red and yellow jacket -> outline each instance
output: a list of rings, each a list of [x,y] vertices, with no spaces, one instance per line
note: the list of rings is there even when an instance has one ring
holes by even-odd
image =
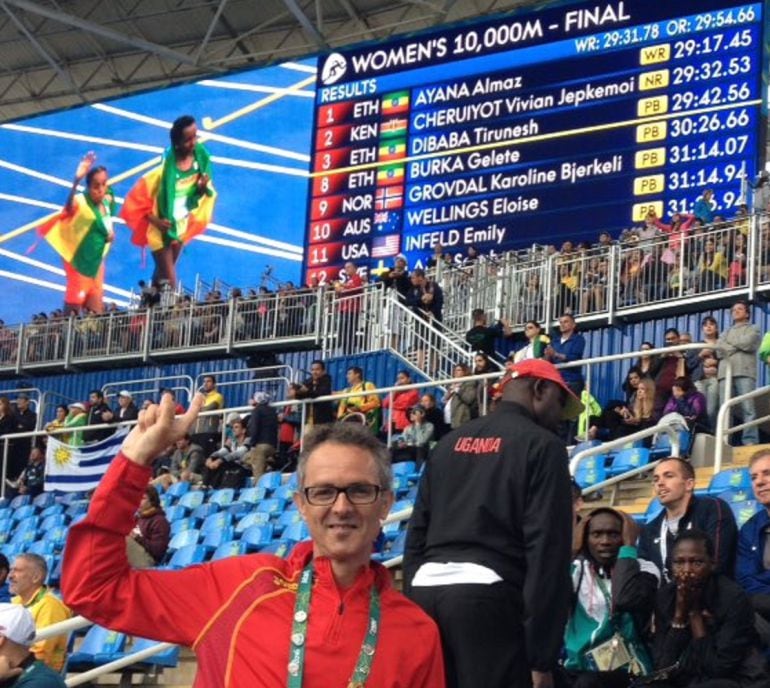
[[[93,497],[87,517],[70,530],[63,567],[62,588],[65,601],[73,610],[110,629],[193,647],[199,661],[195,688],[285,688],[297,582],[301,572],[312,556],[312,542],[299,543],[287,560],[259,554],[229,558],[176,571],[130,569],[126,556],[125,538],[133,527],[133,517],[152,472],[118,454]],[[375,563],[361,573],[352,587],[342,592],[335,583],[329,559],[317,558],[308,626],[303,688],[344,688],[348,684],[367,629],[370,585],[377,585],[381,593],[382,616],[376,653],[367,688],[444,688],[444,671],[438,629],[423,611],[392,588],[388,571]]]

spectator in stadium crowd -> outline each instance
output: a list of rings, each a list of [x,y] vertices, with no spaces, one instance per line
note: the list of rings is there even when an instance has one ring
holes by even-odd
[[[54,420],[48,423],[45,427],[46,432],[51,432],[63,428],[68,412],[68,408],[65,404],[56,405]],[[56,439],[62,440],[62,435],[56,435]]]
[[[725,380],[728,360],[732,369],[732,385],[731,396],[742,395],[755,390],[757,386],[757,354],[761,340],[760,330],[750,322],[750,312],[748,302],[742,299],[735,302],[731,309],[733,325],[719,336],[718,343],[727,349],[716,349],[716,356],[719,361],[718,374],[720,389],[720,407],[727,399]],[[739,407],[743,424],[756,420],[755,400],[751,398],[740,402]],[[757,425],[741,430],[741,444],[746,445],[756,445],[759,441],[759,434]]]
[[[603,408],[600,417],[591,420],[594,421],[589,424],[589,438],[607,441],[621,438],[653,425],[658,421],[654,409],[654,382],[648,378],[642,378],[639,383],[633,396],[633,403],[626,404],[619,400],[611,400]]]
[[[450,430],[444,419],[443,409],[438,406],[435,395],[430,393],[424,393],[420,398],[419,405],[425,410],[425,421],[432,425],[434,434],[433,438],[436,442]]]
[[[245,421],[240,420],[233,422],[234,439],[226,440],[224,445],[213,453],[206,459],[204,468],[202,472],[202,481],[205,486],[215,489],[226,488],[233,488],[238,489],[242,487],[246,479],[252,472],[251,467],[245,463],[247,453],[249,449],[249,438]]]
[[[660,365],[660,361],[657,355],[641,354],[639,360],[634,365],[634,367],[638,368],[642,377],[649,377],[654,379],[657,375]],[[640,351],[647,351],[651,350],[655,347],[651,342],[645,341],[640,346]]]
[[[702,195],[696,200],[693,211],[694,217],[703,224],[711,224],[715,218],[712,201],[713,197],[713,190],[708,188],[703,190]]]
[[[569,572],[571,555],[573,511],[565,445],[555,434],[561,420],[576,418],[583,406],[551,363],[536,358],[518,364],[504,386],[502,400],[493,412],[450,433],[435,447],[424,472],[408,530],[404,563],[404,577],[407,593],[437,621],[442,634],[448,688],[507,688],[514,686],[552,687],[571,595]]]
[[[639,556],[654,563],[661,572],[665,581],[672,581],[671,557],[674,541],[679,534],[694,527],[709,534],[714,544],[713,562],[715,571],[719,573],[731,574],[733,570],[737,533],[735,519],[729,505],[718,497],[694,495],[695,473],[691,463],[679,457],[667,457],[656,466],[653,473],[653,490],[664,509],[657,517],[642,527],[639,540]]]
[[[66,685],[61,675],[36,659],[30,648],[33,643],[36,632],[35,623],[28,609],[13,604],[1,603],[0,608],[0,683],[7,688],[65,688]]]
[[[549,336],[544,333],[541,325],[537,321],[530,320],[525,325],[524,332],[527,342],[524,346],[515,352],[513,359],[514,363],[534,358],[541,358],[545,356],[545,352],[551,341]]]
[[[754,497],[762,508],[742,526],[739,533],[736,566],[736,579],[750,597],[752,604],[757,615],[757,628],[765,646],[770,647],[770,450],[759,450],[750,458],[749,465]]]
[[[332,381],[326,370],[325,362],[318,360],[313,360],[310,367],[310,376],[302,384],[296,395],[298,399],[313,399],[323,396],[332,395]],[[309,426],[319,425],[334,422],[335,415],[332,401],[311,403],[307,406],[306,421]]]
[[[387,395],[382,403],[383,408],[390,411],[387,422],[389,423],[393,433],[401,433],[410,424],[409,413],[410,409],[419,403],[419,390],[415,389],[407,389],[409,390],[397,391],[392,392],[392,409],[391,406],[391,395]],[[397,373],[394,386],[402,386],[412,384],[411,376],[407,370],[401,370]]]
[[[106,402],[103,392],[97,389],[93,389],[89,394],[89,405],[88,410],[87,425],[105,424],[113,422],[114,418],[114,414]],[[87,443],[101,441],[112,435],[114,431],[108,428],[101,429],[89,430],[84,432],[84,438]]]
[[[137,512],[136,525],[126,538],[128,562],[135,568],[151,568],[161,563],[168,549],[170,538],[170,525],[161,504],[157,489],[152,485],[148,485]]]
[[[433,247],[433,254],[428,259],[426,263],[427,267],[432,268],[441,268],[446,264],[451,262],[452,258],[450,253],[444,251],[444,247],[440,242],[436,242]]]
[[[31,447],[38,442],[32,438],[16,438],[9,443],[8,454],[8,465],[7,474],[9,478],[16,479],[24,468],[27,462]],[[35,431],[37,422],[37,414],[31,409],[29,396],[25,393],[19,393],[15,401],[15,409],[13,417],[14,425],[13,432],[18,433]]]
[[[121,390],[118,395],[118,402],[117,421],[120,422],[133,421],[138,419],[138,409],[135,404],[132,396],[130,392],[126,390]]]
[[[691,372],[691,378],[699,392],[705,395],[709,425],[712,431],[716,428],[716,418],[719,406],[718,360],[714,348],[704,348],[697,352],[697,363]],[[717,320],[711,316],[705,316],[701,322],[702,336],[702,341],[714,347],[718,342],[719,334]]]
[[[272,463],[277,452],[278,434],[278,415],[275,409],[270,404],[270,396],[267,392],[257,391],[252,396],[251,403],[253,407],[247,422],[249,449],[244,458],[244,463],[250,466],[255,479],[261,477]]]
[[[171,456],[170,469],[170,475],[174,479],[170,482],[182,481],[197,484],[201,482],[206,457],[203,448],[193,442],[191,435],[187,434],[175,441],[175,448]]]
[[[11,597],[8,578],[10,570],[10,564],[8,559],[4,554],[0,553],[0,603],[8,603],[11,601]]]
[[[424,269],[415,269],[411,276],[411,287],[406,297],[406,304],[411,310],[422,318],[433,319],[440,322],[443,316],[443,292],[440,286],[435,281],[427,279]]]
[[[87,425],[88,420],[88,416],[85,405],[80,402],[74,402],[69,405],[69,411],[64,423],[64,427],[68,429],[73,428],[78,428]],[[75,430],[72,432],[59,435],[57,439],[74,447],[80,447],[85,443],[84,432],[80,430]]]
[[[688,371],[684,354],[679,351],[663,354],[657,357],[657,369],[654,377],[655,383],[655,411],[658,416],[662,415],[663,409],[671,396],[674,380],[687,375]],[[680,335],[676,328],[671,327],[666,329],[664,335],[665,347],[677,346],[680,342]]]
[[[414,461],[420,466],[427,458],[430,444],[434,436],[434,429],[431,423],[427,422],[425,411],[421,406],[415,405],[408,413],[409,423],[403,430],[402,434],[396,438],[395,447],[391,454],[393,463],[404,461]]]
[[[747,595],[734,581],[717,571],[713,539],[700,529],[681,530],[672,546],[672,580],[659,589],[656,597],[653,648],[656,670],[666,670],[670,677],[662,680],[662,685],[720,688],[766,688],[768,681],[767,664],[758,649],[759,641],[754,628],[754,615]]]
[[[218,445],[220,436],[220,415],[211,415],[199,418],[193,437],[194,442],[202,447],[207,455],[211,454]],[[223,396],[217,389],[215,375],[205,375],[201,389],[205,400],[203,411],[213,411],[225,408],[225,401]]]
[[[32,499],[44,491],[46,457],[44,450],[38,446],[33,446],[30,452],[27,465],[17,480],[13,481],[7,480],[8,484],[19,494],[28,496]]]
[[[574,317],[569,313],[564,313],[559,318],[559,326],[560,336],[554,336],[544,350],[544,358],[555,364],[569,363],[581,360],[584,354],[586,342],[583,336],[577,331]],[[579,399],[584,387],[584,379],[581,367],[570,367],[560,371],[563,379],[573,394]],[[562,425],[561,432],[567,444],[573,444],[577,426],[577,422],[571,421]]]
[[[358,273],[356,265],[351,262],[345,262],[342,279],[334,283],[334,289],[338,300],[336,306],[338,317],[338,342],[344,356],[356,353],[357,349],[356,337],[358,330],[361,307],[361,296],[363,295],[364,281]]]
[[[693,349],[682,352],[685,359],[685,363],[690,380],[694,382],[693,371],[698,367],[700,362],[698,357],[699,351],[695,349]],[[679,342],[680,345],[690,344],[694,343],[692,337],[689,332],[680,333]]]
[[[0,438],[4,435],[14,433],[17,431],[14,411],[9,399],[5,396],[0,396]],[[14,475],[11,470],[11,466],[9,464],[8,474],[9,478],[16,478],[23,469],[23,465],[18,467]],[[13,445],[9,443],[9,449]]]
[[[564,637],[566,657],[564,666],[570,676],[572,688],[592,688],[628,686],[634,676],[648,673],[653,664],[643,640],[650,619],[652,606],[659,583],[659,572],[655,566],[637,557],[636,542],[639,528],[630,516],[610,508],[600,508],[592,511],[581,523],[576,534],[577,555],[572,564],[572,587],[574,598]],[[631,661],[616,667],[603,656],[600,649],[614,642],[621,642]]]
[[[480,380],[476,382],[477,400],[477,405],[480,413],[484,413],[490,409],[495,399],[495,391],[498,378],[488,378],[485,380]],[[498,368],[492,365],[492,360],[485,354],[477,351],[474,355],[472,375],[482,375],[499,372]]]
[[[35,626],[38,630],[70,618],[71,612],[63,602],[53,594],[45,584],[48,573],[47,561],[37,554],[23,553],[15,557],[9,574],[10,590],[13,603],[21,605],[31,613]],[[33,643],[31,650],[35,657],[57,672],[61,671],[65,663],[67,647],[67,633]]]
[[[296,449],[298,448],[302,421],[302,414],[298,404],[287,403],[277,415],[278,424],[278,464],[276,469],[286,473],[296,470]],[[297,393],[302,386],[297,383],[292,383],[288,385],[287,398],[289,402],[297,398]]]
[[[367,431],[354,424],[337,424],[317,428],[307,436],[298,468],[298,490],[294,500],[308,524],[312,541],[298,544],[286,560],[267,554],[232,557],[174,572],[130,569],[122,541],[132,526],[132,517],[150,475],[148,465],[165,444],[182,436],[193,423],[203,402],[197,395],[185,417],[175,418],[168,397],[144,414],[144,422],[132,430],[95,493],[86,518],[70,530],[63,570],[62,587],[65,597],[79,613],[115,630],[194,647],[198,659],[197,685],[258,685],[271,675],[276,684],[299,680],[304,688],[367,684],[379,688],[444,688],[439,635],[432,620],[392,588],[388,571],[371,561],[372,544],[393,502],[387,450]]]
[[[673,380],[672,395],[663,409],[663,415],[670,413],[677,413],[684,417],[687,422],[687,426],[691,433],[705,432],[709,431],[708,418],[706,408],[706,400],[703,394],[698,391],[688,377],[680,377]]]
[[[381,418],[381,403],[379,397],[372,392],[377,388],[374,384],[363,379],[363,370],[357,366],[351,366],[347,371],[346,378],[349,386],[342,391],[347,394],[359,392],[370,392],[368,393],[345,397],[338,402],[337,420],[343,420],[351,414],[361,414],[364,418],[364,424],[375,434],[379,433]]]
[[[466,332],[465,337],[466,342],[470,345],[472,351],[483,353],[489,357],[494,357],[495,353],[495,340],[504,336],[509,336],[511,333],[510,325],[505,320],[499,320],[494,324],[489,327],[486,312],[482,309],[473,309],[472,314],[473,326]]]
[[[444,397],[444,420],[452,429],[456,429],[479,415],[477,381],[467,380],[462,382],[455,382],[450,385]],[[453,370],[453,378],[462,378],[472,375],[469,367],[463,363],[457,363]]]
[[[644,376],[640,368],[634,366],[629,369],[622,387],[622,389],[625,394],[625,399],[626,403],[629,407],[633,407],[637,390],[641,381]]]
[[[394,260],[394,268],[386,270],[380,275],[380,279],[386,288],[393,288],[404,300],[409,290],[411,284],[406,257],[400,253]]]
[[[185,408],[180,404],[176,398],[176,394],[172,389],[168,388],[160,388],[160,398],[165,394],[169,394],[175,403],[175,412],[177,415],[181,415],[185,412]],[[142,405],[142,408],[146,408],[150,404],[154,402],[151,400],[145,400]]]

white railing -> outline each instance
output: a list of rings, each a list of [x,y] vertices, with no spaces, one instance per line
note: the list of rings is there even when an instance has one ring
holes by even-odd
[[[714,472],[716,474],[721,470],[723,461],[724,452],[729,436],[750,427],[754,427],[770,420],[770,414],[756,418],[752,421],[730,426],[731,412],[733,407],[741,404],[744,400],[755,399],[770,393],[770,386],[765,386],[735,397],[729,398],[721,405],[717,417],[716,426]]]

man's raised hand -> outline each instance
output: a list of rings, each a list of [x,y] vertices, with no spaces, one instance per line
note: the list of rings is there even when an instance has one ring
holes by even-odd
[[[196,394],[186,412],[181,417],[175,417],[175,402],[170,394],[166,393],[162,397],[160,404],[153,404],[139,413],[138,422],[131,431],[124,441],[121,449],[124,455],[131,460],[141,465],[149,465],[168,445],[185,436],[193,425],[204,403],[204,398],[202,394]]]

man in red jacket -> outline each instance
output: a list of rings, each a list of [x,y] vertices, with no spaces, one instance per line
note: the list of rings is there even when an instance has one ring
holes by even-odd
[[[192,646],[198,658],[197,688],[218,686],[260,688],[326,688],[350,686],[441,688],[445,685],[438,629],[425,613],[391,587],[389,573],[370,561],[372,544],[393,501],[387,450],[363,428],[350,423],[319,427],[306,438],[298,469],[298,491],[294,498],[309,528],[313,542],[299,543],[287,560],[260,554],[230,558],[173,572],[131,569],[125,555],[125,537],[132,528],[132,518],[150,476],[149,465],[160,450],[189,431],[203,402],[198,395],[185,415],[175,419],[172,399],[166,394],[160,404],[144,411],[93,497],[87,518],[70,530],[63,569],[62,590],[67,604],[93,621],[121,632]]]

